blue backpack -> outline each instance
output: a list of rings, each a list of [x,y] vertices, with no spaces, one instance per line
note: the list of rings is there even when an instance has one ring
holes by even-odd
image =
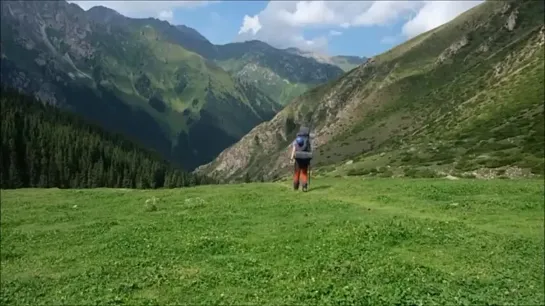
[[[310,134],[309,129],[305,127],[301,127],[294,142],[295,150],[295,156],[294,156],[296,160],[312,160],[312,150],[310,140]]]

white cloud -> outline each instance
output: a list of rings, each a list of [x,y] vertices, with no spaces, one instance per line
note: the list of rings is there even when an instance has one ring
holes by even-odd
[[[406,37],[411,38],[425,32],[430,30],[450,21],[460,14],[477,5],[484,1],[425,1],[425,3],[414,18],[407,22],[402,28],[402,32]]]
[[[158,19],[169,21],[172,21],[173,17],[173,11],[171,10],[165,10],[158,13]]]
[[[384,25],[399,19],[401,15],[413,12],[422,4],[418,1],[374,1],[368,9],[354,18],[351,23],[354,26],[361,26]]]
[[[249,17],[251,16],[245,15],[243,20],[243,24],[238,33],[239,34],[247,33],[251,31],[254,36],[262,27],[259,20],[259,16]]]
[[[338,36],[342,35],[342,32],[334,30],[330,30],[329,33],[330,36]]]
[[[336,16],[334,11],[328,8],[326,2],[322,1],[300,1],[295,3],[295,10],[292,12],[285,9],[278,10],[278,15],[279,19],[292,26],[301,26],[317,24],[328,24],[335,23]]]
[[[87,10],[95,6],[103,6],[114,10],[127,17],[142,18],[152,17],[161,19],[171,21],[173,17],[173,11],[177,9],[186,9],[204,6],[216,1],[69,1],[69,3],[74,3],[81,7],[82,9]]]
[[[382,26],[391,25],[404,20],[408,20],[402,29],[402,35],[409,38],[448,22],[461,13],[483,1],[425,1],[402,0],[398,1],[270,1],[264,10],[253,16],[245,15],[237,39],[239,41],[257,39],[262,40],[278,48],[296,47],[305,50],[326,52],[328,43],[327,36],[334,36],[337,31],[335,29],[366,26]],[[320,28],[329,30],[326,35],[312,38],[304,38],[304,29],[320,29]],[[393,42],[393,37],[383,38],[384,44],[387,40]]]

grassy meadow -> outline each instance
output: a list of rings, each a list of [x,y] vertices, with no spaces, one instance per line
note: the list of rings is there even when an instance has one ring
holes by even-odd
[[[312,181],[309,193],[294,192],[288,182],[209,186],[163,190],[94,189],[78,190],[40,189],[3,190],[1,210],[1,290],[0,301],[1,305],[88,304],[165,305],[169,304],[236,305],[375,305],[380,304],[445,305],[544,305],[544,189],[542,180],[522,180],[366,179],[351,177],[347,178],[320,178]]]

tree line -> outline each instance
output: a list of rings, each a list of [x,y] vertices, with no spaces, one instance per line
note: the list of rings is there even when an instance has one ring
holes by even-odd
[[[111,133],[93,124],[86,122],[79,116],[41,102],[12,88],[0,87],[1,137],[1,189],[20,188],[92,188],[101,187],[124,188],[171,188],[216,183],[210,178],[193,174],[175,167],[156,153],[141,147],[120,135]]]

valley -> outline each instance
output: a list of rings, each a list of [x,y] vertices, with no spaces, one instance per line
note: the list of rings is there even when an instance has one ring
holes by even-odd
[[[289,104],[272,119],[259,125],[234,145],[225,150],[212,162],[196,169],[196,173],[206,174],[227,182],[249,178],[253,180],[274,180],[290,174],[288,147],[300,125],[310,126],[315,134],[313,168],[324,175],[364,175],[401,176],[417,172],[432,177],[448,175],[482,177],[481,172],[488,172],[490,177],[497,177],[516,172],[523,176],[543,175],[544,167],[544,57],[545,26],[543,21],[544,3],[535,1],[486,1],[438,28],[423,33],[392,49],[369,60],[335,80],[309,90]]]
[[[153,18],[135,19],[126,17],[108,8],[97,6],[85,11],[78,6],[64,1],[4,1],[2,5],[2,81],[4,85],[34,94],[43,101],[77,113],[109,130],[121,133],[133,140],[160,153],[163,157],[188,170],[210,161],[224,149],[233,144],[258,124],[271,119],[288,102],[308,89],[342,75],[342,68],[274,48],[264,43],[240,43],[217,46],[213,45],[195,30],[181,25],[176,26]]]
[[[312,140],[317,155],[312,164],[318,172],[327,175],[367,175],[400,176],[415,172],[438,176],[478,176],[484,171],[495,177],[514,172],[526,176],[543,175],[543,64],[543,5],[534,1],[485,2],[451,21],[371,58],[348,56],[329,56],[293,48],[278,49],[258,40],[214,45],[194,29],[151,18],[128,18],[108,8],[96,6],[86,11],[65,1],[37,2],[2,2],[2,79],[4,85],[23,90],[46,102],[81,115],[86,119],[154,151],[177,166],[221,181],[274,180],[288,174],[287,146],[299,125],[310,125],[316,137]]]
[[[254,39],[215,45],[194,28],[153,18],[130,18],[102,5],[85,10],[73,3],[58,1],[1,1],[0,176],[1,200],[0,305],[86,304],[129,305],[199,304],[260,305],[541,305],[545,304],[544,249],[545,103],[545,5],[544,1],[486,1],[373,57],[334,55],[268,43]],[[397,2],[375,2],[366,9],[358,3],[306,2],[278,2],[243,4],[222,2],[229,18],[244,13],[244,22],[239,31],[246,30],[265,38],[272,20],[293,32],[291,38],[301,46],[317,42],[297,27],[313,30],[319,17],[343,30],[323,32],[345,43],[352,37],[368,38],[338,49],[360,54],[361,41],[383,43],[380,36],[347,23],[354,7],[365,13],[352,21],[372,24],[383,12],[394,15]],[[299,190],[294,179],[290,150],[300,126],[310,127],[313,158]],[[422,2],[414,21],[436,3],[451,14],[452,2]],[[203,6],[195,18],[220,15],[218,6],[207,11]],[[253,4],[265,7],[255,15]],[[398,19],[412,17],[405,11]]]

